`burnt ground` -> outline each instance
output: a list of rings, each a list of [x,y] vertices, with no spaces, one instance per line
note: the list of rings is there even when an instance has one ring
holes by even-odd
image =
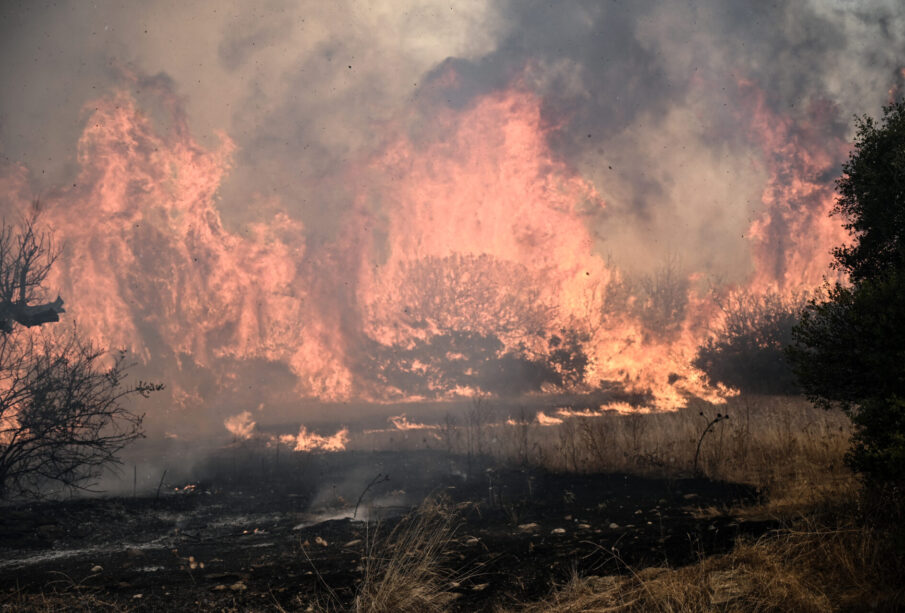
[[[586,576],[627,572],[627,566],[680,565],[729,549],[739,535],[759,535],[773,526],[765,522],[745,522],[732,516],[727,509],[755,502],[756,493],[747,487],[698,479],[652,479],[626,475],[581,475],[498,468],[443,453],[426,451],[323,454],[297,457],[279,470],[262,470],[244,478],[224,471],[225,461],[207,466],[208,480],[185,489],[168,488],[158,496],[127,498],[86,498],[3,507],[0,519],[0,603],[22,603],[29,594],[62,594],[72,599],[84,594],[137,611],[304,608],[312,596],[326,597],[328,584],[340,601],[349,602],[361,577],[362,548],[377,535],[387,535],[402,515],[427,496],[441,497],[455,513],[455,533],[443,556],[443,565],[466,575],[457,581],[455,609],[472,612],[543,596],[577,572]],[[351,516],[357,499],[378,474],[390,476],[388,481],[379,480],[366,493],[355,520]]]

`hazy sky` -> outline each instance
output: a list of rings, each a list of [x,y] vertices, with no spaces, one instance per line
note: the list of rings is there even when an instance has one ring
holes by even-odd
[[[606,218],[592,222],[615,259],[640,237],[656,236],[655,259],[689,241],[706,246],[686,254],[690,267],[744,266],[744,244],[728,239],[746,226],[765,179],[748,158],[760,155],[737,115],[739,80],[751,81],[765,93],[768,105],[797,120],[808,121],[809,105],[823,100],[831,105],[838,130],[845,131],[853,114],[875,113],[901,79],[905,32],[904,12],[897,2],[814,1],[806,2],[380,2],[216,2],[6,1],[0,9],[0,87],[0,153],[6,161],[23,163],[32,171],[36,193],[67,182],[76,173],[75,150],[88,104],[122,82],[122,70],[167,77],[184,102],[193,136],[203,144],[215,143],[217,131],[224,131],[238,144],[234,168],[223,187],[220,205],[228,224],[266,217],[266,196],[274,195],[313,232],[330,232],[334,211],[349,200],[341,179],[343,165],[366,156],[380,144],[382,122],[411,120],[413,112],[431,112],[419,103],[460,105],[517,79],[542,97],[546,114],[560,127],[550,138],[555,152],[595,184],[608,203]],[[463,81],[445,100],[429,96],[434,76],[451,65]]]

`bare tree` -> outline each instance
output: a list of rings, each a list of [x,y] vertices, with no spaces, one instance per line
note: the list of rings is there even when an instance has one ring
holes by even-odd
[[[43,284],[59,253],[54,244],[51,233],[36,230],[39,205],[35,201],[34,208],[35,212],[19,226],[7,224],[5,220],[0,224],[0,332],[10,333],[15,323],[28,327],[59,321],[59,314],[64,312],[62,299],[58,296],[55,301],[34,305],[28,304],[42,297]]]
[[[108,367],[102,366],[108,354],[81,340],[73,332],[63,341],[42,334],[25,338],[15,334],[4,335],[0,340],[0,498],[10,495],[36,495],[49,481],[75,488],[87,488],[104,465],[117,462],[116,454],[127,444],[142,436],[142,415],[131,412],[121,404],[125,397],[137,394],[147,397],[151,392],[162,389],[162,385],[140,381],[134,386],[123,386],[126,368],[125,353],[120,353]]]
[[[126,444],[142,436],[142,417],[123,406],[124,398],[134,395],[146,396],[164,386],[140,381],[134,386],[124,386],[127,365],[124,351],[115,356],[81,339],[75,327],[58,334],[12,326],[14,322],[29,327],[58,320],[62,301],[32,307],[29,302],[40,297],[42,284],[57,255],[49,234],[36,232],[33,218],[20,226],[0,225],[0,316],[3,322],[3,332],[0,336],[0,498],[15,495],[37,495],[49,481],[76,488],[87,488],[105,465],[117,462],[116,455]]]

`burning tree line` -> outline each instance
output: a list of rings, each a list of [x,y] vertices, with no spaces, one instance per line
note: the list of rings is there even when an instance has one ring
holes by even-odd
[[[735,290],[703,300],[674,260],[652,275],[634,280],[611,274],[595,296],[583,296],[587,317],[573,303],[565,316],[551,296],[565,287],[563,279],[545,284],[544,267],[534,270],[490,254],[458,254],[401,259],[386,279],[394,291],[368,315],[371,325],[359,370],[376,386],[412,397],[443,397],[463,392],[517,393],[584,388],[601,383],[600,355],[630,353],[631,345],[649,342],[668,351],[689,339],[696,341],[693,363],[712,383],[755,392],[795,392],[800,382],[811,396],[825,404],[841,403],[861,428],[856,453],[887,466],[900,462],[892,440],[875,450],[872,429],[882,423],[884,432],[903,430],[886,409],[902,404],[895,384],[876,401],[881,419],[871,420],[865,384],[833,390],[821,372],[841,372],[810,367],[816,357],[851,367],[843,351],[821,345],[829,330],[862,328],[864,322],[849,320],[859,307],[878,313],[882,303],[903,311],[897,274],[903,234],[889,229],[901,223],[899,148],[880,136],[900,130],[902,104],[889,109],[882,129],[863,119],[857,144],[838,184],[841,196],[836,211],[845,217],[855,245],[836,250],[837,268],[851,277],[852,287],[836,284],[814,299],[770,289]],[[48,479],[79,487],[126,444],[141,435],[141,417],[124,408],[121,401],[132,394],[146,395],[162,386],[143,382],[124,387],[125,354],[112,359],[73,330],[52,336],[40,324],[58,320],[63,300],[34,304],[58,254],[48,234],[37,231],[34,216],[17,227],[4,224],[0,233],[0,379],[0,450],[0,476],[5,492],[33,492]],[[878,192],[889,211],[871,220],[869,204]],[[689,315],[707,305],[717,305],[720,315],[696,321]],[[894,328],[883,338],[892,355],[901,350]],[[853,366],[857,382],[874,368],[863,360]],[[625,330],[625,345],[598,346],[613,339],[612,330]],[[790,346],[798,377],[792,375],[783,354]],[[709,338],[700,343],[700,327],[717,322]],[[672,372],[666,383],[671,386],[689,375]],[[880,189],[863,185],[865,175],[882,184]],[[893,170],[878,179],[873,168]],[[889,380],[901,379],[893,366]],[[623,359],[621,369],[631,367],[631,359]],[[575,287],[596,291],[583,281]],[[626,373],[626,386],[645,384],[631,381]],[[677,362],[671,358],[662,361],[667,367]]]

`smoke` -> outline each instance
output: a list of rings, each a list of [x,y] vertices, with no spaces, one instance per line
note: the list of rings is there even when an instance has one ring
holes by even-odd
[[[844,238],[836,220],[828,220],[834,178],[846,153],[852,114],[874,113],[904,85],[905,13],[895,2],[865,4],[834,0],[772,5],[744,2],[395,2],[275,2],[9,3],[0,8],[0,207],[9,216],[40,196],[65,249],[50,289],[62,291],[79,326],[114,346],[126,346],[173,389],[168,421],[217,431],[230,416],[263,404],[242,423],[261,422],[270,406],[293,406],[299,398],[376,400],[462,396],[489,389],[546,390],[580,380],[591,386],[616,381],[671,408],[688,392],[710,397],[688,365],[712,310],[702,293],[691,296],[669,339],[653,339],[631,315],[631,297],[620,312],[603,314],[623,279],[677,261],[695,289],[726,282],[785,288],[819,283],[829,261],[829,249]]]

